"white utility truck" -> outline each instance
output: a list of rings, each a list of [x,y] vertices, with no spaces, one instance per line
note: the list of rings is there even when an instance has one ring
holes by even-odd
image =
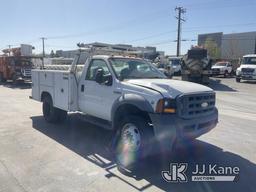
[[[256,54],[250,54],[252,55],[247,55],[243,56],[242,63],[241,61],[241,65],[236,71],[236,82],[240,82],[242,80],[247,80],[256,81]]]
[[[158,151],[170,151],[176,142],[196,138],[206,133],[216,126],[218,119],[218,112],[215,106],[215,92],[211,89],[205,86],[189,82],[167,79],[156,67],[142,59],[128,56],[101,55],[93,54],[87,60],[83,66],[77,66],[78,57],[73,62],[68,70],[37,69],[32,71],[32,98],[43,103],[43,114],[46,121],[52,123],[63,121],[67,115],[67,112],[76,112],[82,114],[86,120],[114,132],[112,147],[117,164],[120,168],[127,168],[131,169],[143,161],[138,160]]]
[[[214,76],[223,75],[224,77],[231,76],[233,71],[233,68],[231,63],[230,62],[222,61],[220,62],[218,62],[213,65],[211,69],[212,69],[212,75]]]
[[[170,57],[168,58],[169,62],[169,66],[170,65],[174,75],[180,75],[181,73],[181,67],[182,57]]]

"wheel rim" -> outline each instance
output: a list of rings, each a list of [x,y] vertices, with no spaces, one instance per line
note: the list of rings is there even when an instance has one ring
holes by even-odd
[[[120,138],[119,142],[118,143],[116,154],[117,160],[118,165],[124,168],[128,168],[133,165],[134,161],[135,163],[137,159],[139,154],[139,150],[141,145],[141,136],[138,128],[133,124],[129,123],[124,125],[121,131]]]
[[[130,151],[138,151],[140,147],[141,143],[141,138],[139,130],[134,124],[128,123],[129,124],[125,124],[123,128],[122,127],[121,138],[122,143],[127,150]]]

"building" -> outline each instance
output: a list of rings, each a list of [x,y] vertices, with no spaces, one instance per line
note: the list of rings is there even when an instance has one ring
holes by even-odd
[[[235,33],[229,34],[223,34],[222,32],[216,33],[202,34],[198,35],[198,45],[201,46],[210,47],[209,50],[212,55],[209,55],[217,59],[223,59],[236,60],[247,54],[255,54],[256,52],[256,31],[254,32]]]

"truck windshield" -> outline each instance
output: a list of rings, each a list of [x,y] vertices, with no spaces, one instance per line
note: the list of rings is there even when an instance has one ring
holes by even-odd
[[[160,78],[166,78],[166,76],[155,67],[149,63],[145,61],[137,59],[123,58],[114,58],[110,59],[110,62],[118,78],[118,79],[122,80],[127,79],[141,79]]]
[[[226,66],[228,64],[224,62],[219,62],[221,63],[216,63],[215,66]]]
[[[243,64],[256,65],[256,57],[244,57],[242,61],[242,65]]]
[[[170,64],[174,66],[180,65],[180,61],[182,61],[180,59],[176,59],[174,60],[170,60]]]

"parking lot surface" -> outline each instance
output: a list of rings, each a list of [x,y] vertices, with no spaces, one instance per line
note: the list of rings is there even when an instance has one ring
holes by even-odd
[[[72,114],[65,123],[58,125],[49,124],[44,121],[41,110],[41,103],[28,99],[32,92],[29,85],[12,86],[11,82],[0,86],[0,191],[6,192],[19,191],[37,192],[52,191],[56,192],[61,191],[69,192],[96,191],[196,191],[219,191],[256,191],[256,83],[243,82],[237,84],[234,78],[213,78],[209,86],[217,92],[217,104],[219,111],[219,124],[215,129],[194,141],[190,147],[182,145],[172,156],[164,159],[156,157],[145,163],[144,167],[133,175],[125,175],[118,171],[108,148],[111,133],[80,120],[77,116]],[[189,165],[197,163],[216,164],[223,166],[237,166],[241,170],[237,182],[203,182],[169,183],[163,180],[161,172],[168,169],[170,162],[183,162]]]

